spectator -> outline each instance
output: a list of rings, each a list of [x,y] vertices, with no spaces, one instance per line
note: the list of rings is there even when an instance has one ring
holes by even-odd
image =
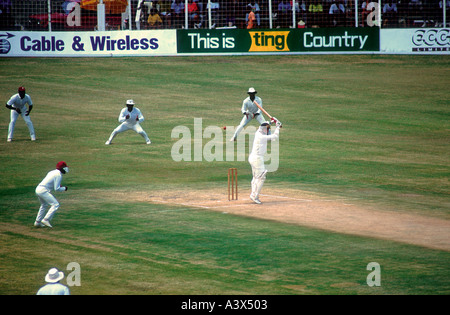
[[[141,23],[143,29],[145,27],[147,23],[148,15],[146,7],[144,4],[144,2],[142,2],[140,6],[137,7],[137,10],[140,10],[139,22],[136,23],[136,25],[137,29],[141,29]]]
[[[446,0],[445,2],[446,8],[446,10],[449,10],[450,8],[450,0]],[[439,8],[442,10],[443,9],[443,5],[444,1],[442,0],[440,0],[439,3]]]
[[[295,5],[295,9],[296,19],[298,22],[302,21],[304,26],[304,23],[307,19],[307,11],[306,7],[305,0],[296,0]],[[290,2],[292,7],[292,0]]]
[[[281,0],[279,4],[278,5],[277,15],[278,23],[278,27],[287,28],[288,28],[291,20],[292,8],[290,2],[283,0]]]
[[[247,13],[246,17],[247,21],[247,29],[252,29],[255,27],[256,19],[255,15],[254,10],[251,5],[248,5],[247,8]]]
[[[252,2],[248,3],[248,6],[251,6],[255,15],[258,28],[260,27],[260,21],[261,23],[260,14],[260,8],[257,2],[255,1],[250,1]],[[246,19],[248,19],[248,17],[246,14]]]
[[[200,0],[194,0],[192,1],[196,3],[200,14],[204,13],[203,12],[203,2]]]
[[[77,5],[80,5],[76,2],[72,1],[67,1],[67,0],[62,4],[62,8],[65,14],[70,14],[74,9]]]
[[[313,2],[309,5],[308,12],[309,16],[308,21],[308,25],[312,27],[313,28],[318,28],[322,22],[323,12],[323,8],[322,3],[317,0],[313,0]]]
[[[38,290],[37,295],[70,295],[70,292],[68,287],[60,283],[60,282],[64,277],[64,273],[56,268],[51,268],[48,272],[45,277],[45,282],[46,280],[47,284],[43,286]]]
[[[207,9],[209,10],[210,7],[211,11],[211,28],[215,28],[216,26],[219,22],[220,16],[219,18],[220,3],[217,1],[211,1],[207,3]],[[209,12],[208,11],[208,16],[209,16]]]
[[[10,0],[0,0],[0,30],[12,30],[14,26],[14,20],[12,14],[12,1]]]
[[[367,22],[367,18],[369,14],[370,13],[374,10],[373,9],[369,10],[368,8],[371,1],[365,0],[361,2],[361,17],[360,26],[368,26]]]
[[[174,0],[174,1],[171,6],[171,15],[173,24],[175,28],[179,28],[183,25],[184,17],[184,10],[185,6],[184,1],[180,0]]]
[[[234,27],[238,26],[237,22],[239,18],[243,18],[246,16],[246,12],[244,9],[240,0],[228,0],[230,1],[225,1],[222,6],[225,17],[226,25],[229,27]]]
[[[200,14],[199,9],[197,3],[192,0],[189,0],[188,3],[188,12],[189,24],[194,26],[194,28],[201,28],[202,24],[200,18]]]
[[[344,4],[342,0],[333,0],[329,10],[329,12],[331,24],[330,26],[336,27],[337,26],[345,26],[346,9]]]
[[[421,0],[410,0],[408,4],[409,10],[410,11],[409,15],[412,16],[421,16],[422,10],[423,9]]]
[[[163,22],[158,12],[155,8],[153,8],[150,10],[150,14],[147,21],[148,27],[148,28],[152,29],[157,28],[161,28]]]
[[[392,1],[394,0],[388,0],[384,5],[382,10],[383,14],[382,21],[383,19],[383,25],[384,27],[392,25],[395,20],[397,19],[397,15],[398,11],[397,8],[397,4]]]
[[[171,7],[170,0],[164,0],[160,1],[160,6],[158,11],[160,16],[163,21],[163,25],[165,23],[170,29],[171,25]]]

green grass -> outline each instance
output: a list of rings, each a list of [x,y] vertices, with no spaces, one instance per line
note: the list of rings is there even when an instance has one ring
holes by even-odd
[[[203,118],[203,126],[237,125],[240,119],[240,106],[249,86],[255,86],[268,111],[283,122],[279,170],[267,176],[269,185],[356,199],[360,204],[396,212],[407,212],[449,219],[450,129],[450,104],[448,96],[450,60],[448,56],[346,56],[298,56],[52,59],[21,58],[0,60],[0,98],[6,101],[20,85],[25,85],[35,104],[32,116],[39,141],[30,143],[26,125],[19,118],[13,143],[0,142],[0,219],[5,231],[0,234],[0,294],[34,294],[42,283],[45,272],[54,265],[64,269],[69,262],[78,262],[82,270],[82,286],[70,288],[74,294],[446,294],[450,293],[450,253],[391,242],[327,232],[297,226],[206,211],[145,203],[116,197],[115,192],[146,191],[154,194],[167,189],[225,188],[226,168],[239,167],[240,181],[250,181],[251,171],[247,162],[174,162],[169,154],[176,139],[170,139],[173,127],[184,125],[192,129],[194,117]],[[39,205],[34,193],[35,187],[58,160],[66,160],[72,171],[62,180],[70,191],[56,194],[62,208],[55,218],[54,230],[36,230],[31,227]],[[133,98],[147,119],[143,126],[154,143],[147,147],[141,138],[131,132],[118,135],[113,146],[103,145],[111,131],[118,125],[117,116],[127,98]],[[372,288],[366,285],[367,264],[373,261],[380,263],[382,270],[382,287]],[[9,115],[5,108],[0,118],[0,127],[6,140]]]

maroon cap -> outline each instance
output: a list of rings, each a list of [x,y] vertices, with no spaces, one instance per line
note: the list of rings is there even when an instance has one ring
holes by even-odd
[[[61,161],[57,163],[56,168],[56,169],[61,170],[65,167],[67,167],[67,166],[66,162],[62,161]]]

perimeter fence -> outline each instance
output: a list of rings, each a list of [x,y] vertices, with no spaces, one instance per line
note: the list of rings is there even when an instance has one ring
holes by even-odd
[[[0,0],[0,29],[14,31],[70,31],[158,29],[201,29],[230,28],[251,29],[350,27],[411,28],[421,28],[450,27],[449,17],[450,0],[386,0],[374,1],[352,0],[263,0],[256,1],[226,0],[161,0],[157,1],[135,0],[32,0],[28,1],[12,0]]]

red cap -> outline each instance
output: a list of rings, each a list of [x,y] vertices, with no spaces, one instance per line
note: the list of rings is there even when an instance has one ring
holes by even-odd
[[[61,161],[57,163],[56,168],[56,169],[61,170],[65,167],[67,167],[67,166],[66,162],[62,161]]]
[[[18,92],[25,92],[25,87],[21,86],[18,88]]]

